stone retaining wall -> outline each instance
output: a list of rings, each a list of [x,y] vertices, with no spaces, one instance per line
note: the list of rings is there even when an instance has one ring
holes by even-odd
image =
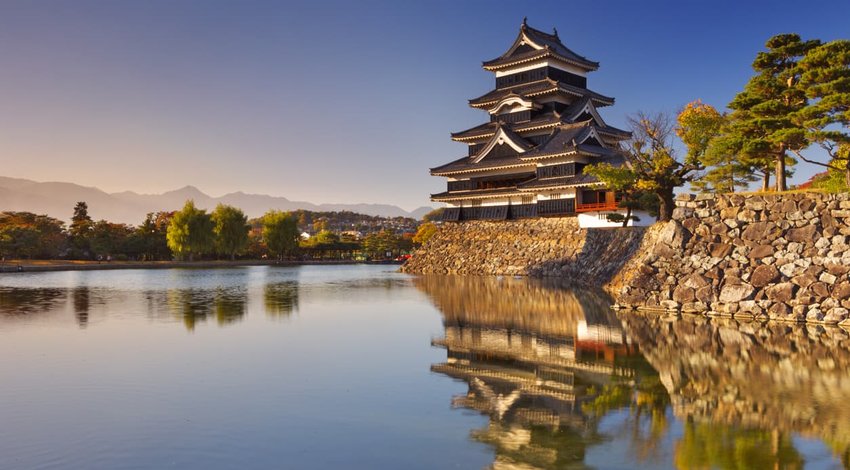
[[[651,227],[638,252],[607,287],[621,306],[664,309],[741,318],[773,319],[797,322],[850,323],[850,244],[850,195],[806,193],[775,195],[683,195],[677,198],[673,221]]]
[[[436,234],[413,257],[402,269],[404,272],[448,274],[557,276],[566,278],[574,283],[601,287],[615,275],[639,245],[643,237],[644,228],[606,229],[580,229],[574,217],[499,221],[468,221],[460,223],[443,223]]]

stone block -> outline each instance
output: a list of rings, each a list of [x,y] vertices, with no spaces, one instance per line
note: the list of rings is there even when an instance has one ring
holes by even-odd
[[[763,287],[779,279],[780,273],[773,265],[758,265],[753,272],[750,279],[750,284],[754,287],[758,288]]]
[[[719,295],[719,301],[725,303],[736,303],[748,299],[752,296],[754,289],[752,285],[745,283],[738,284],[727,284],[723,286]]]
[[[789,282],[785,282],[783,283],[779,283],[766,288],[766,294],[767,298],[775,302],[788,302],[792,300],[797,290],[797,286]]]

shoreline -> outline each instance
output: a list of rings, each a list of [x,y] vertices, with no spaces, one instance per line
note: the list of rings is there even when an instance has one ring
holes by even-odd
[[[231,261],[227,260],[205,261],[105,261],[101,262],[93,261],[28,260],[13,260],[11,261],[0,262],[0,274],[12,274],[36,272],[106,270],[129,269],[166,269],[185,268],[198,269],[244,267],[255,266],[279,266],[283,267],[313,265],[351,265],[358,264],[381,265],[400,265],[404,262],[393,261],[353,261],[345,260],[323,261],[283,261],[279,262],[266,260],[243,260]]]

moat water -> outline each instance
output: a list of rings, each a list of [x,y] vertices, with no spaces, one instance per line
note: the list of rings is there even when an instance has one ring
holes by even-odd
[[[846,329],[614,313],[606,295],[530,279],[402,275],[385,266],[314,266],[0,274],[0,468],[141,468],[443,469],[668,468],[844,468],[850,461],[850,335]]]

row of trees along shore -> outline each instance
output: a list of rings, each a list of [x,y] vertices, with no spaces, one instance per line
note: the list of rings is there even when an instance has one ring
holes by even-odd
[[[825,43],[819,40],[803,40],[798,34],[780,34],[766,41],[766,50],[758,53],[752,65],[755,73],[728,105],[729,112],[722,112],[698,100],[686,105],[675,119],[666,113],[652,114],[640,113],[628,119],[632,137],[622,148],[628,165],[618,166],[603,163],[591,166],[586,169],[620,194],[621,205],[627,209],[627,216],[618,218],[625,224],[632,218],[631,211],[639,208],[657,212],[659,220],[666,221],[672,217],[675,188],[689,183],[697,191],[726,193],[748,188],[750,184],[761,180],[761,191],[787,191],[787,180],[798,160],[822,166],[827,170],[812,180],[812,188],[830,191],[847,191],[850,186],[850,40],[836,40]],[[684,157],[679,157],[674,149],[677,136],[687,149]]]
[[[211,212],[198,208],[191,199],[178,211],[149,213],[140,225],[135,226],[103,220],[95,221],[88,215],[88,205],[84,202],[77,203],[69,226],[52,217],[25,212],[0,212],[0,259],[132,260],[136,261],[218,259],[303,259],[337,260],[344,259],[381,260],[407,254],[414,248],[418,222],[409,218],[385,218],[349,213],[299,211],[287,212],[271,210],[261,217],[251,220],[238,208],[220,204]],[[307,239],[302,230],[310,230],[314,234]],[[343,231],[340,227],[353,229]]]

